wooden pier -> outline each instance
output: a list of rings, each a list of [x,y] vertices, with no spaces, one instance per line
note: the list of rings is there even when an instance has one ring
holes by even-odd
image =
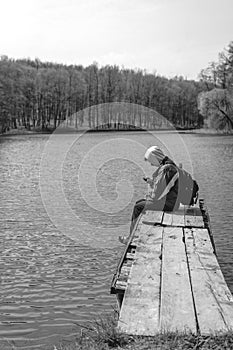
[[[148,211],[140,217],[126,247],[112,282],[111,292],[117,295],[120,309],[118,325],[119,330],[128,334],[150,336],[169,331],[188,332],[205,335],[221,331],[225,332],[233,329],[233,297],[227,286],[216,257],[214,243],[210,228],[208,215],[202,199],[196,207],[183,207],[173,213],[154,211]]]

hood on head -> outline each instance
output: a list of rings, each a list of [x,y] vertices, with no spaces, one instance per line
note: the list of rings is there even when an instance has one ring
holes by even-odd
[[[146,152],[144,157],[146,161],[149,161],[152,165],[159,166],[161,166],[160,165],[162,161],[165,157],[164,153],[163,152],[159,147],[155,146],[151,146]]]

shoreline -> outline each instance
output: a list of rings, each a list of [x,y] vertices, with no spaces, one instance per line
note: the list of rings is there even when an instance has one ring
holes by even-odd
[[[61,129],[57,128],[57,129],[52,128],[45,130],[38,130],[16,129],[12,129],[4,133],[0,133],[0,137],[4,137],[24,135],[26,136],[31,135],[49,135],[54,133],[57,134],[73,134],[78,133],[76,134],[83,133],[93,134],[104,133],[111,133],[115,132],[124,133],[128,132],[130,133],[134,132],[138,133],[142,132],[148,132],[163,133],[170,132],[182,134],[192,134],[216,136],[226,136],[233,135],[233,130],[225,131],[216,130],[212,129],[207,129],[203,128],[197,129],[189,128],[191,129],[182,129],[178,128],[170,129],[156,129],[148,130],[144,129],[140,130],[136,129],[114,130],[88,130],[90,129],[82,130],[78,130],[67,128]]]

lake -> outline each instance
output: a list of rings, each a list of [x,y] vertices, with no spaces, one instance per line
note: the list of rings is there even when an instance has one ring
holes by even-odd
[[[145,150],[152,145],[158,145],[178,163],[193,174],[200,187],[200,198],[204,198],[208,207],[219,261],[229,287],[233,293],[233,236],[232,232],[233,216],[233,192],[232,188],[233,170],[233,136],[224,136],[197,134],[180,134],[173,132],[104,132],[102,133],[70,134],[36,134],[5,136],[0,137],[0,191],[1,195],[0,208],[0,268],[1,272],[0,323],[0,344],[10,349],[13,345],[23,349],[53,349],[53,345],[62,340],[72,340],[81,327],[94,319],[111,313],[115,304],[115,297],[109,294],[112,277],[119,259],[122,253],[123,247],[118,241],[118,236],[128,233],[132,208],[135,201],[145,195],[147,189],[142,177],[151,175],[154,169],[143,160]]]

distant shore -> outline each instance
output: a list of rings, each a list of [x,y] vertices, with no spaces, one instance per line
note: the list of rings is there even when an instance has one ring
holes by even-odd
[[[223,130],[209,129],[205,128],[201,128],[199,129],[183,130],[178,130],[179,133],[189,134],[190,133],[195,134],[212,135],[231,135],[233,134],[233,130],[227,130],[229,131]]]
[[[111,132],[161,132],[176,132],[182,134],[192,134],[215,135],[233,135],[233,130],[219,130],[203,128],[196,129],[192,128],[185,128],[163,129],[155,129],[151,130],[141,129],[127,129],[121,130],[107,129],[93,130],[89,129],[85,130],[79,130],[68,128],[63,128],[59,129],[59,127],[56,129],[52,128],[48,128],[43,130],[38,128],[29,130],[23,127],[16,129],[11,129],[4,133],[0,133],[0,136],[4,136],[25,135],[48,134],[53,134],[56,130],[56,133],[75,133],[86,132],[90,133]]]

